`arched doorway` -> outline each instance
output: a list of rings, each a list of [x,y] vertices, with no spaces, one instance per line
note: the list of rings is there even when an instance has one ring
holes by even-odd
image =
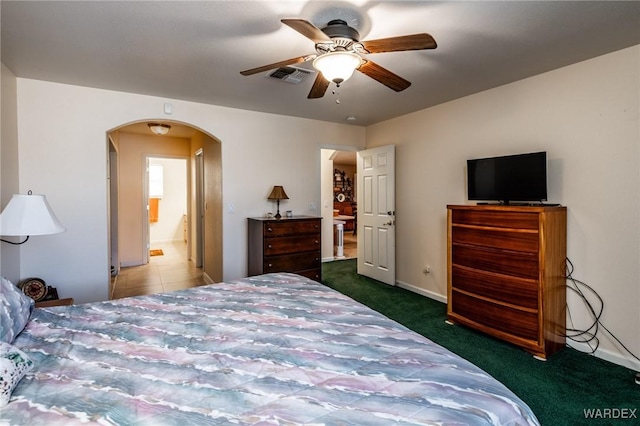
[[[107,155],[109,166],[109,237],[112,275],[117,276],[119,268],[145,264],[149,260],[148,233],[148,200],[145,189],[146,169],[146,160],[149,156],[172,157],[185,157],[188,164],[187,189],[187,205],[185,215],[185,238],[187,242],[187,260],[192,263],[200,260],[205,282],[218,282],[222,280],[222,186],[221,143],[213,136],[187,123],[164,120],[160,122],[171,126],[168,133],[161,135],[153,134],[147,124],[160,120],[150,119],[124,124],[108,132]]]

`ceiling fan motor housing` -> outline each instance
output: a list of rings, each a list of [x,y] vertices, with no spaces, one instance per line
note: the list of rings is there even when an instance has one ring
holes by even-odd
[[[344,38],[349,39],[355,42],[358,42],[360,36],[358,31],[348,25],[345,21],[338,19],[329,21],[326,27],[322,29],[325,34],[331,38]]]

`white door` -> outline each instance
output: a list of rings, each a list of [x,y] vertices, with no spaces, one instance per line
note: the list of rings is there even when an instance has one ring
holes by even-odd
[[[357,197],[358,203],[357,218],[358,252],[357,269],[358,273],[391,285],[395,285],[395,150],[393,145],[358,151],[357,162]]]

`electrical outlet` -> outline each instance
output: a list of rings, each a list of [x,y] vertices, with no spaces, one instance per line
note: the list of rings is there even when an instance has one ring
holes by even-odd
[[[424,275],[425,273],[425,275],[430,273],[431,271],[431,267],[428,265],[424,266],[424,267],[422,271]]]
[[[314,213],[317,209],[317,204],[315,202],[311,202],[308,207],[309,211],[314,211]]]

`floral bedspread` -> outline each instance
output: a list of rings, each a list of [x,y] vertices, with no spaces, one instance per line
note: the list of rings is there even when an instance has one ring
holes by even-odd
[[[35,310],[32,319],[14,343],[34,361],[35,367],[19,383],[8,406],[0,411],[0,425],[69,425],[93,423],[105,425],[360,425],[488,424],[511,425],[538,425],[530,409],[506,387],[469,362],[378,313],[321,284],[293,274],[271,274],[175,292],[80,305]]]

